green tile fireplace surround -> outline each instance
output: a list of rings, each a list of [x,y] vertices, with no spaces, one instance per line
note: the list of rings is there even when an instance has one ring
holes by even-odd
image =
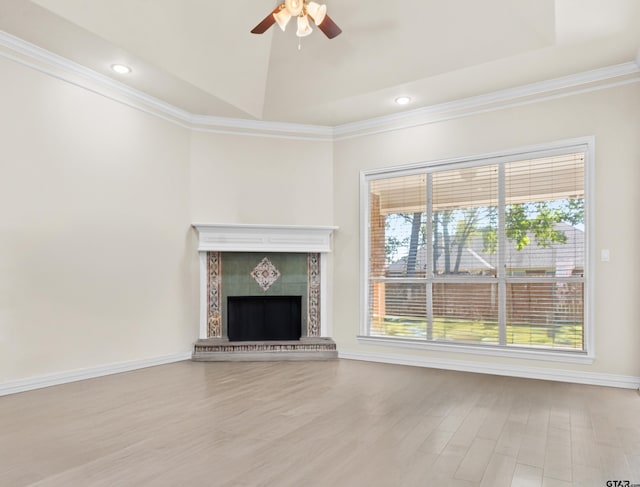
[[[307,270],[308,255],[301,253],[285,253],[223,252],[221,256],[221,272],[222,276],[221,295],[221,300],[223,307],[221,315],[222,320],[222,336],[228,336],[228,318],[225,305],[229,296],[301,296],[302,310],[302,335],[307,336],[308,293]],[[280,275],[267,290],[263,290],[251,274],[254,269],[265,257],[279,271]]]

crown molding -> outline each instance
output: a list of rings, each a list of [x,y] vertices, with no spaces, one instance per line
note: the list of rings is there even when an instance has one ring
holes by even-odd
[[[333,128],[325,126],[208,116],[191,113],[95,71],[0,30],[0,56],[19,63],[42,73],[83,88],[134,108],[159,117],[188,129],[226,134],[310,140],[331,141],[333,137]]]
[[[298,139],[332,141],[333,139],[333,128],[329,126],[325,126],[280,122],[254,120],[231,118],[192,114],[189,119],[193,130],[208,132],[232,134],[251,135],[268,137],[281,136]]]
[[[640,49],[635,61],[566,76],[403,112],[335,126],[328,126],[219,117],[191,113],[51,52],[0,30],[0,56],[61,80],[70,83],[191,130],[224,134],[332,142],[404,129],[487,112],[610,88],[640,81]]]
[[[631,83],[640,82],[640,58],[637,62],[625,63],[511,88],[398,113],[340,125],[334,127],[334,141],[370,135],[474,115],[485,112],[492,111],[600,90]]]
[[[126,85],[107,76],[37,46],[5,32],[0,30],[0,56],[18,63],[42,73],[88,90],[108,98],[188,128],[191,114],[188,112]]]

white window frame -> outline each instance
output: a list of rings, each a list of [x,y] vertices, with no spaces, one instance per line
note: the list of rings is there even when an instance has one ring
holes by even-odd
[[[432,161],[408,165],[360,171],[360,249],[361,263],[360,332],[357,337],[359,342],[365,344],[391,345],[396,347],[468,353],[501,357],[521,358],[573,363],[592,363],[595,359],[595,335],[593,319],[595,315],[593,290],[595,281],[595,227],[594,223],[595,207],[594,175],[595,171],[595,137],[588,136],[467,157]],[[546,349],[525,348],[498,345],[447,343],[428,341],[423,339],[371,336],[369,332],[369,244],[370,240],[369,217],[369,182],[376,179],[423,174],[426,169],[457,169],[474,166],[479,163],[486,164],[511,162],[567,154],[574,152],[583,152],[585,177],[584,183],[585,239],[584,294],[584,350],[575,351]]]

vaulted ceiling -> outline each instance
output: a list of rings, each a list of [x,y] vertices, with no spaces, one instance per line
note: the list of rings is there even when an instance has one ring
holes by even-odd
[[[279,3],[273,0],[0,0],[0,29],[192,113],[213,116],[326,125],[336,125],[504,89],[635,60],[640,44],[640,3],[636,0],[415,0],[382,3],[369,0],[325,0],[332,19],[341,27],[344,33],[330,41],[319,30],[301,40],[300,51],[293,27],[282,33],[275,25],[265,35],[253,35],[248,31]],[[109,69],[113,63],[124,63],[134,68],[131,74],[119,77]],[[412,103],[403,109],[393,102],[398,95],[411,95]]]

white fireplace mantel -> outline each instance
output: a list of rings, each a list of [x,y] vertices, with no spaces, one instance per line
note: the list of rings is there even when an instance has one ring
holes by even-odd
[[[198,252],[215,251],[254,252],[318,252],[322,253],[331,252],[332,242],[332,233],[338,228],[331,226],[303,226],[281,225],[239,224],[211,224],[195,223],[191,225],[198,230],[199,236]]]
[[[208,297],[206,256],[208,252],[280,252],[303,253],[319,253],[326,256],[320,260],[320,332],[322,337],[332,337],[332,327],[327,318],[327,258],[332,249],[332,234],[339,227],[327,226],[260,225],[256,224],[211,224],[195,223],[191,225],[198,230],[199,238],[198,250],[200,263],[200,338],[207,338],[207,303]]]

